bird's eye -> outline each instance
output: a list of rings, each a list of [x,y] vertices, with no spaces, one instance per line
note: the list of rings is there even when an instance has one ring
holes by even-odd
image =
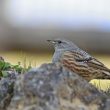
[[[60,40],[58,42],[59,44],[62,43]]]

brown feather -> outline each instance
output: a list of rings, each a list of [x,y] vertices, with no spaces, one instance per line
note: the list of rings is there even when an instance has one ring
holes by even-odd
[[[102,63],[96,59],[94,58],[91,59],[86,61],[82,59],[84,59],[84,57],[79,53],[78,53],[67,51],[66,53],[65,51],[62,57],[61,62],[63,65],[64,66],[70,70],[77,73],[81,76],[85,78],[85,79],[89,81],[93,79],[110,79],[110,69],[109,69]]]

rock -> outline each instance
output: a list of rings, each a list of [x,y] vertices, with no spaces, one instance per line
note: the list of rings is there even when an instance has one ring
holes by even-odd
[[[16,79],[16,75],[15,72],[11,71],[6,71],[8,72],[9,72],[9,73],[8,77],[4,78],[2,77],[0,81],[0,110],[6,110],[7,107],[10,103],[11,99],[13,95],[14,83]]]
[[[62,67],[58,64],[45,64],[40,67],[41,68],[33,69],[25,74],[20,75],[16,81],[14,89],[13,99],[12,97],[11,102],[8,107],[7,110],[108,110],[109,107],[110,109],[110,102],[106,95],[97,90],[95,87],[87,82],[79,76],[77,74],[73,73]]]

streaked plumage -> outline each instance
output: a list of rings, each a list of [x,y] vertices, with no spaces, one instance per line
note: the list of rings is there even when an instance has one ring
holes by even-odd
[[[84,78],[88,81],[92,80],[93,79],[110,79],[110,69],[109,69],[102,63],[84,51],[79,48],[73,43],[70,41],[55,39],[57,40],[50,40],[50,42],[53,42],[55,49],[55,53],[54,53],[52,61],[55,62],[59,62],[65,67],[74,72],[75,72]]]
[[[87,80],[89,81],[93,79],[110,79],[110,70],[103,64],[94,58],[89,59],[91,60],[87,59],[89,60],[80,60],[80,58],[82,59],[82,56],[80,56],[80,55],[73,52],[68,51],[66,52],[62,55],[62,56],[60,61],[62,65],[74,72],[78,73],[79,75],[83,77]],[[76,54],[78,59],[79,58],[80,61],[79,62],[76,58],[75,60]]]

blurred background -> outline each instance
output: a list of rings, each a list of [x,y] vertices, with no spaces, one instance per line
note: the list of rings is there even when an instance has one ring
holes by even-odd
[[[107,66],[110,67],[110,5],[110,0],[0,0],[0,55],[4,57],[6,61],[13,63],[11,64],[16,64],[17,62],[21,62],[22,64],[25,60],[29,65],[30,63],[34,66],[38,66],[43,63],[46,63],[51,62],[51,58],[53,53],[53,48],[45,41],[48,39],[61,38],[65,38],[69,40],[71,40],[75,43],[80,47],[88,52],[97,58],[101,61]]]

